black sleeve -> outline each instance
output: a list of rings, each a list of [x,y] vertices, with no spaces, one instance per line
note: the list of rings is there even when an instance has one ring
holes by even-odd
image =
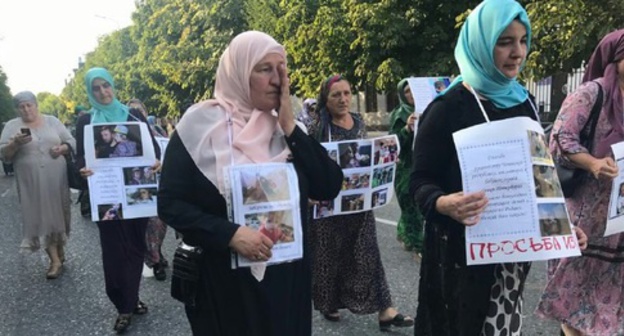
[[[436,210],[436,202],[439,197],[446,194],[441,183],[445,178],[445,172],[451,161],[451,155],[455,154],[450,124],[449,111],[460,111],[450,102],[440,99],[430,104],[420,119],[413,152],[413,165],[410,177],[410,194],[411,194],[427,219],[431,220],[441,215]]]
[[[315,200],[332,200],[337,196],[341,188],[343,177],[343,172],[336,162],[331,159],[328,154],[326,149],[318,142],[311,137],[307,135],[297,126],[289,137],[286,137],[286,141],[293,155],[293,163],[298,166],[306,176],[309,182],[309,197]]]
[[[85,155],[84,148],[84,127],[89,124],[90,124],[91,120],[91,114],[86,114],[79,117],[76,123],[76,131],[75,129],[76,135],[76,157],[78,168],[83,168],[86,164],[84,156]]]
[[[148,131],[153,143],[156,158],[159,159],[161,156],[161,152],[160,147],[154,136],[151,131],[149,133],[150,127],[147,121],[147,120],[142,113],[138,112],[139,111],[135,112],[135,110],[131,110],[129,113],[135,118],[130,117],[129,116],[128,121],[136,121],[136,119],[146,124]]]
[[[163,164],[158,196],[158,215],[165,223],[184,234],[184,241],[193,245],[199,245],[206,249],[211,249],[217,251],[223,251],[228,248],[229,242],[239,226],[228,221],[226,203],[216,187],[200,172],[184,146],[178,134],[174,133],[168,145]]]

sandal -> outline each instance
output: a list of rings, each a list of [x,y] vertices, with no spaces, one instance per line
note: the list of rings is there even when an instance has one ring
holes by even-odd
[[[123,334],[131,324],[132,314],[120,314],[117,319],[114,326],[114,330],[119,334]]]
[[[410,327],[414,325],[414,321],[411,317],[407,316],[408,317],[401,315],[403,314],[397,314],[393,319],[386,321],[379,320],[379,325],[380,331],[389,331],[391,327],[391,326],[400,327]]]
[[[338,311],[332,311],[334,312],[324,313],[323,312],[323,317],[327,320],[332,322],[336,322],[340,321],[340,315]]]
[[[148,311],[148,307],[146,304],[139,300],[136,307],[133,312],[133,314],[139,315],[143,315],[147,313]]]

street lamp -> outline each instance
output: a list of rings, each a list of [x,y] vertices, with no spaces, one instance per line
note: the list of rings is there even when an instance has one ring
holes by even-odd
[[[121,26],[118,20],[111,18],[110,17],[97,14],[95,14],[94,17],[105,20],[108,20],[113,22],[116,24],[118,31],[121,27]]]

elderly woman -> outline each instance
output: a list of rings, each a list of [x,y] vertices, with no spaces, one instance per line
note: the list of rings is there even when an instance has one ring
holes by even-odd
[[[45,277],[55,280],[61,273],[65,255],[64,248],[70,229],[70,196],[67,175],[67,165],[64,157],[75,145],[75,141],[71,134],[57,118],[39,113],[38,106],[35,95],[30,92],[20,92],[13,99],[20,116],[8,122],[2,132],[0,139],[0,158],[4,162],[10,162],[14,164],[19,197],[23,219],[23,240],[20,248],[29,251],[35,251],[43,245],[50,259],[50,266]]]
[[[313,259],[313,296],[315,309],[319,310],[328,321],[340,321],[339,309],[348,309],[355,314],[367,314],[378,313],[379,328],[387,331],[391,326],[408,327],[413,325],[413,320],[399,313],[392,306],[392,301],[380,255],[375,227],[376,223],[373,211],[365,211],[360,213],[316,219],[310,228]],[[351,84],[340,75],[334,75],[322,83],[317,108],[316,118],[310,125],[310,135],[324,142],[367,138],[364,121],[360,115],[350,112],[351,100]],[[341,165],[344,157],[349,162],[344,168],[358,167],[360,162],[367,162],[370,167],[370,157],[359,155],[357,143],[347,147],[347,155],[341,157]],[[359,198],[350,201],[349,207],[353,210],[361,209],[363,203]]]
[[[116,308],[119,314],[113,328],[119,333],[123,332],[130,326],[132,314],[146,314],[148,309],[146,305],[139,300],[139,290],[144,256],[146,252],[145,236],[148,218],[120,220],[116,219],[96,222],[99,229],[106,289],[106,293]],[[84,129],[87,124],[114,123],[139,121],[146,123],[145,117],[139,112],[132,112],[115,97],[115,90],[113,78],[105,68],[91,68],[85,75],[86,90],[92,109],[89,114],[84,115],[79,118],[77,124],[77,159],[84,164]],[[85,178],[95,173],[87,167],[81,168],[81,173]],[[157,158],[161,156],[157,142],[152,138]],[[128,129],[124,126],[119,126],[115,129],[121,132]],[[160,163],[157,159],[153,169],[159,169]]]
[[[401,215],[397,227],[397,237],[406,250],[415,252],[418,257],[422,251],[423,235],[423,218],[415,203],[409,191],[409,176],[412,166],[412,152],[414,137],[414,130],[416,118],[414,107],[414,100],[407,79],[403,79],[398,84],[397,88],[399,101],[399,105],[392,112],[390,118],[390,134],[396,134],[400,142],[400,146],[403,150],[400,153],[397,169],[395,183],[395,189],[401,211]]]
[[[311,279],[309,254],[304,244],[303,259],[267,267],[263,280],[258,282],[249,268],[231,269],[232,251],[252,260],[263,261],[270,260],[273,243],[267,236],[247,226],[229,221],[223,181],[223,168],[229,165],[276,162],[292,162],[297,172],[300,195],[300,215],[305,239],[308,197],[329,200],[338,194],[343,175],[338,166],[331,160],[322,146],[296,126],[291,104],[284,47],[263,32],[248,31],[235,37],[221,57],[216,75],[214,99],[198,103],[189,109],[178,124],[169,144],[164,161],[159,198],[159,215],[171,226],[182,233],[186,244],[201,247],[204,251],[200,261],[197,295],[185,307],[194,335],[239,335],[252,336],[311,335]]]
[[[624,141],[624,110],[623,106],[624,70],[624,28],[606,35],[596,48],[585,71],[584,84],[566,98],[554,124],[550,146],[550,150],[556,160],[565,165],[570,163],[588,172],[592,176],[583,181],[572,196],[566,199],[566,204],[573,223],[583,229],[589,237],[589,244],[582,257],[563,259],[559,262],[551,262],[549,269],[550,279],[538,307],[538,314],[561,321],[563,330],[567,336],[586,335],[624,335],[624,329],[624,248],[624,233],[604,237],[609,202],[612,189],[612,180],[619,172],[612,156],[611,145]],[[581,144],[580,138],[594,105],[601,106],[590,151]],[[602,89],[602,101],[597,100]]]

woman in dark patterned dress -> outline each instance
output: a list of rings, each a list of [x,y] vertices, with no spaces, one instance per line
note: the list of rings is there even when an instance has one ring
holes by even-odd
[[[313,270],[313,298],[315,309],[320,311],[326,319],[338,322],[340,318],[339,309],[347,309],[356,314],[366,314],[379,313],[379,329],[386,330],[392,326],[408,327],[413,325],[413,320],[397,312],[392,306],[392,300],[381,260],[376,236],[375,219],[372,210],[358,213],[318,219],[313,221],[309,228]],[[349,111],[351,99],[351,84],[340,75],[329,77],[322,85],[314,120],[310,125],[310,135],[322,142],[359,139],[366,138],[365,123],[360,115]]]

